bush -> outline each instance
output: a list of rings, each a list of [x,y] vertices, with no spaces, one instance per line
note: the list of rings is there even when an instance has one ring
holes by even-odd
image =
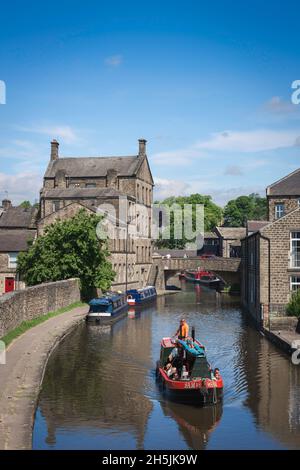
[[[293,293],[291,298],[287,306],[287,309],[286,309],[288,317],[289,316],[294,316],[300,318],[300,289],[297,290],[297,291]]]

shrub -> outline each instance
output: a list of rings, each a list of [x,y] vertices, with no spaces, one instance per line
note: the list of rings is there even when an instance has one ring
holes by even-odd
[[[293,293],[291,298],[287,306],[287,309],[286,309],[288,316],[295,316],[299,318],[300,318],[300,289],[299,289]]]

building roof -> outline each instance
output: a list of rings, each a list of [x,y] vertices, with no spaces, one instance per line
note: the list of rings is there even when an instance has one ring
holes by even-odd
[[[204,235],[204,239],[207,239],[212,238],[217,239],[218,237],[216,233],[214,232],[205,232]]]
[[[57,171],[64,171],[68,177],[105,177],[109,169],[114,169],[119,176],[132,176],[136,174],[144,157],[142,157],[138,156],[112,157],[79,157],[59,158],[56,160],[50,162],[45,174],[45,178],[55,178]]]
[[[300,196],[300,169],[298,169],[291,173],[274,183],[267,187],[267,196]]]
[[[162,256],[165,256],[169,254],[171,255],[171,257],[179,258],[183,258],[185,254],[190,257],[197,257],[197,250],[175,249],[158,249],[154,252]]]
[[[38,209],[36,208],[32,208],[26,209],[20,206],[16,207],[10,207],[6,210],[0,215],[0,228],[32,228],[32,229],[36,227],[36,220]]]
[[[246,234],[246,228],[244,227],[221,227],[217,226],[216,229],[222,238],[227,239],[234,239],[241,240]]]
[[[9,229],[0,229],[0,252],[16,252],[25,251],[29,248],[27,242],[31,240],[35,237],[35,232],[32,230],[25,230],[17,229],[13,230]]]
[[[269,221],[263,220],[249,220],[247,223],[248,234],[250,231],[251,233],[254,232],[258,231],[262,228],[268,224],[269,224]]]
[[[42,197],[52,199],[73,199],[80,198],[78,199],[85,198],[105,198],[114,197],[127,196],[116,189],[111,187],[105,188],[90,188],[72,187],[67,188],[56,188],[42,191]]]

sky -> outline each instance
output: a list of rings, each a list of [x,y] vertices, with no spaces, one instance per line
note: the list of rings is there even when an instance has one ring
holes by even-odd
[[[50,142],[54,137],[60,142],[60,156],[101,156],[137,154],[139,137],[147,139],[147,152],[155,182],[155,199],[194,193],[210,194],[215,202],[221,205],[240,195],[257,192],[263,195],[267,186],[300,166],[300,106],[292,103],[292,83],[300,78],[299,22],[300,4],[295,1],[217,0],[209,2],[199,0],[138,2],[134,1],[56,1],[46,2],[13,0],[0,3],[0,80],[6,85],[6,104],[0,104],[0,199],[8,196],[16,204],[25,199],[33,201],[38,199],[44,173],[50,157]]]

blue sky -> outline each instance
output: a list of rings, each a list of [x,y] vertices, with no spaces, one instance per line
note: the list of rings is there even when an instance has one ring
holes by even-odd
[[[16,204],[24,199],[37,200],[50,151],[49,141],[55,137],[60,143],[60,153],[64,156],[129,155],[137,153],[137,139],[142,136],[148,140],[148,154],[156,184],[156,197],[198,192],[212,195],[215,201],[223,205],[228,199],[255,191],[263,194],[266,186],[300,166],[300,105],[291,104],[291,83],[300,78],[299,22],[300,4],[294,1],[263,2],[259,1],[164,1],[140,2],[64,1],[39,2],[27,0],[2,3],[0,9],[0,79],[6,82],[7,97],[6,104],[0,106],[0,199],[7,192]]]

